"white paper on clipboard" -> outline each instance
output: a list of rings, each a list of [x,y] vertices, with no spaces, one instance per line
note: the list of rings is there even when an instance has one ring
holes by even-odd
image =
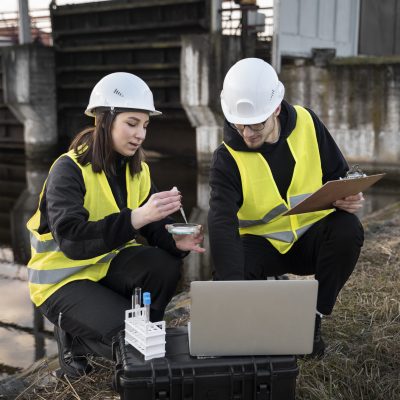
[[[323,210],[333,208],[332,203],[345,197],[359,193],[364,191],[377,182],[386,174],[384,173],[374,175],[330,181],[325,183],[322,187],[303,200],[295,206],[283,214],[283,216],[289,215],[300,214],[310,212]]]

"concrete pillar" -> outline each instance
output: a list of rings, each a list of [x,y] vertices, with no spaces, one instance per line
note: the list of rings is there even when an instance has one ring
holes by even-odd
[[[280,29],[280,4],[281,0],[274,0],[273,5],[273,31],[272,48],[271,61],[272,65],[279,75],[281,69],[281,60],[280,41],[280,37],[279,33]]]
[[[11,236],[14,258],[17,263],[26,264],[30,258],[30,241],[29,232],[26,228],[26,224],[29,219],[35,212],[38,206],[40,192],[41,192],[44,182],[47,177],[50,166],[49,162],[32,161],[28,159],[26,163],[26,176],[27,186],[20,195],[10,212],[11,228]]]
[[[210,9],[210,31],[213,32],[220,32],[222,28],[220,11],[222,8],[222,0],[211,0]]]
[[[28,44],[3,48],[3,78],[4,100],[16,116],[24,125],[25,154],[30,159],[52,158],[54,149],[57,143],[56,94],[54,52],[52,48],[36,44]]]
[[[55,77],[54,52],[52,48],[36,44],[27,44],[3,48],[3,77],[4,101],[16,116],[24,125],[24,136],[26,161],[26,173],[27,187],[20,196],[11,212],[11,227],[12,241],[16,262],[26,263],[30,257],[29,234],[25,227],[26,222],[33,214],[37,208],[40,190],[47,175],[50,160],[54,159],[57,142],[56,96]]]
[[[208,172],[212,154],[222,140],[223,115],[220,106],[220,95],[224,77],[227,71],[240,57],[240,37],[233,37],[223,36],[219,33],[213,33],[209,35],[187,35],[182,38],[181,71],[181,103],[191,123],[196,129],[196,149],[198,169],[197,184],[197,206],[193,210],[189,218],[191,222],[203,225],[205,235],[204,246],[207,251],[203,254],[191,253],[185,260],[185,281],[189,282],[194,279],[210,279],[212,270],[208,236],[207,219],[209,204],[209,195]]]
[[[240,38],[224,36],[220,33],[198,35],[187,35],[182,37],[181,71],[181,102],[191,123],[196,129],[196,148],[198,165],[200,169],[207,168],[210,162],[212,152],[222,140],[222,134],[223,118],[220,106],[220,94],[225,74],[232,64],[240,58]]]

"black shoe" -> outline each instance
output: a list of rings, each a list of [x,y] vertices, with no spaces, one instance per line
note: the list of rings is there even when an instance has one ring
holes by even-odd
[[[271,280],[289,280],[289,277],[288,276],[284,274],[285,275],[276,275],[272,276],[268,276],[264,279]]]
[[[56,339],[58,348],[58,355],[60,367],[62,372],[60,375],[64,374],[71,378],[79,378],[91,372],[92,368],[85,356],[73,356],[71,350],[72,343],[72,339],[70,335],[57,326],[55,324],[54,329],[54,335]]]
[[[309,357],[314,358],[318,358],[323,356],[325,352],[325,344],[322,338],[321,331],[321,322],[322,318],[321,316],[317,314],[316,316],[315,323],[314,333],[313,350]]]
[[[309,354],[300,355],[298,356],[300,359],[307,360],[318,358],[320,358],[324,355],[325,351],[325,344],[322,338],[321,333],[321,322],[322,318],[320,315],[316,314],[315,321],[314,333],[313,344],[313,349],[311,353]]]

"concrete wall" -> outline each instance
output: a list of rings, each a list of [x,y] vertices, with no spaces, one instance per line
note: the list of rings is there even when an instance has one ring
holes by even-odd
[[[400,175],[400,60],[396,63],[380,59],[372,60],[368,63],[363,63],[364,59],[343,60],[325,68],[308,65],[296,66],[285,66],[282,70],[280,77],[286,87],[286,93],[285,97],[289,102],[306,106],[314,110],[328,128],[349,162],[354,163],[359,163],[366,168],[379,170],[384,169],[397,175]]]
[[[55,79],[54,53],[53,48],[33,44],[6,47],[2,49],[4,101],[24,126],[25,153],[28,158],[41,160],[46,157],[50,158],[57,142]]]
[[[240,43],[239,38],[231,36],[224,36],[219,33],[199,35],[182,35],[181,71],[181,103],[186,112],[192,126],[196,128],[196,146],[197,162],[200,169],[208,169],[212,153],[222,140],[222,134],[223,118],[220,106],[220,93],[225,75],[228,70],[240,57]]]

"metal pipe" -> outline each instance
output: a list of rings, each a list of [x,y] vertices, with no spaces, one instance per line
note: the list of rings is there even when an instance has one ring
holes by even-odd
[[[19,44],[26,44],[32,42],[31,29],[28,0],[18,0],[19,18]]]

